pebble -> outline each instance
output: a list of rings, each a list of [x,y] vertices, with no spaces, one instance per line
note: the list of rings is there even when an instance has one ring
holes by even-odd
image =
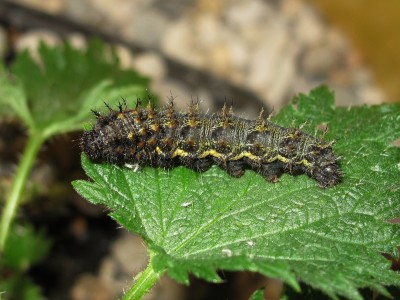
[[[346,107],[351,106],[358,103],[353,103],[356,96],[356,92],[353,90],[351,90],[341,86],[330,86],[330,88],[334,91],[335,95],[335,102],[336,106]]]
[[[99,286],[100,290],[104,290],[109,299],[114,299],[122,297],[122,292],[128,289],[133,279],[140,271],[144,270],[148,262],[148,254],[143,241],[137,236],[125,231],[113,244],[109,255],[102,260],[98,274],[95,282],[91,277],[89,281],[86,276],[79,280],[75,286],[73,295],[78,294],[78,290],[83,296],[88,294],[84,288],[83,283],[86,282],[88,286],[86,289],[90,289],[92,280]],[[146,295],[146,299],[159,299],[162,295],[162,299],[170,300],[177,299],[182,299],[183,295],[183,291],[182,286],[173,281],[164,275],[155,287]],[[74,298],[78,300],[85,298]]]
[[[85,37],[81,34],[77,32],[75,33],[69,34],[66,38],[73,47],[82,50],[86,50],[87,46],[87,41]]]
[[[359,72],[365,67],[363,62],[359,62],[356,53],[343,35],[324,21],[315,9],[304,0],[281,0],[277,1],[249,0],[245,2],[237,0],[216,2],[211,0],[172,1],[172,6],[162,5],[156,0],[142,0],[133,2],[129,0],[88,0],[84,2],[73,0],[52,0],[54,7],[64,7],[67,15],[83,23],[99,27],[103,30],[155,50],[145,53],[143,57],[131,57],[128,50],[122,48],[118,50],[123,67],[135,67],[154,80],[153,85],[161,90],[167,90],[185,97],[194,93],[177,82],[168,88],[166,83],[171,83],[166,76],[166,68],[162,57],[153,53],[160,51],[167,56],[198,69],[205,70],[254,92],[276,109],[285,104],[293,94],[306,87],[313,88],[313,84],[320,83],[338,87],[344,90],[349,89],[354,98],[352,104],[363,103],[363,98],[374,102],[384,94],[371,78],[360,79]],[[38,0],[24,0],[23,2],[38,6]],[[26,41],[22,41],[20,48],[25,47]]]
[[[131,274],[143,270],[147,264],[148,260],[148,256],[146,248],[140,238],[127,232],[125,232],[112,246],[111,255],[115,262],[124,273]]]
[[[53,32],[49,30],[41,29],[39,30],[31,30],[21,35],[18,39],[15,45],[17,52],[21,52],[26,49],[27,49],[35,60],[39,61],[39,54],[38,52],[40,43],[43,42],[49,46],[53,46],[60,45],[62,39]]]
[[[366,104],[373,105],[381,104],[383,103],[385,98],[382,90],[376,86],[371,85],[367,85],[363,87],[362,87],[357,90],[357,98],[361,99],[361,102]]]
[[[73,287],[69,298],[73,300],[84,300],[88,299],[105,300],[114,299],[116,295],[110,290],[108,286],[97,277],[91,274],[86,273],[79,276],[76,281]]]
[[[342,58],[340,53],[335,52],[332,48],[326,45],[322,44],[308,49],[305,49],[303,53],[303,57],[300,58],[299,63],[300,68],[304,72],[306,76],[323,79],[326,80],[329,76],[330,72],[339,64]]]
[[[247,1],[238,1],[233,5],[227,5],[226,10],[225,16],[227,20],[229,26],[231,26],[235,29],[236,28],[242,28],[248,26],[248,24],[262,24],[268,17],[272,10],[270,6],[266,1],[258,0],[251,0]]]
[[[178,111],[181,110],[187,109],[187,105],[190,103],[190,99],[194,98],[194,100],[197,96],[196,94],[179,81],[172,79],[165,79],[167,80],[153,82],[152,86],[152,92],[156,94],[160,98],[158,98],[161,105],[167,105],[168,99],[172,97],[174,100],[174,106]]]
[[[294,20],[297,23],[294,27],[294,36],[297,41],[303,45],[308,46],[318,45],[324,38],[327,31],[328,31],[325,25],[311,7],[303,5],[301,11]]]
[[[130,50],[130,49],[123,45],[119,44],[115,45],[114,44],[113,48],[116,52],[117,55],[119,59],[119,66],[123,69],[128,69],[133,67],[133,63],[134,61],[133,56]]]
[[[167,67],[162,57],[158,54],[154,52],[145,52],[147,53],[136,55],[133,59],[132,66],[140,73],[145,76],[147,76],[154,80],[163,80],[167,73]]]
[[[168,18],[166,16],[155,10],[142,10],[144,11],[139,11],[135,14],[130,16],[130,19],[126,26],[121,26],[121,36],[128,40],[136,42],[146,47],[153,49],[158,49],[161,43],[169,24]],[[174,45],[179,47],[179,44]]]
[[[65,7],[65,0],[46,0],[45,2],[42,0],[15,0],[15,2],[20,2],[18,3],[22,4],[38,9],[46,11],[46,12],[54,14],[61,13]]]
[[[161,42],[161,51],[166,55],[181,62],[188,64],[194,67],[201,67],[206,59],[199,48],[194,46],[192,40],[195,40],[194,33],[186,20],[182,19],[172,23],[166,30]]]

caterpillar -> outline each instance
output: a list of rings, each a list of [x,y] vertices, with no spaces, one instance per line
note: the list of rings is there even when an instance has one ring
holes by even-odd
[[[188,167],[199,172],[204,172],[215,164],[234,177],[241,177],[247,169],[252,169],[262,175],[268,182],[279,182],[279,176],[284,173],[295,175],[304,173],[315,180],[321,188],[332,187],[340,182],[342,175],[338,161],[332,150],[332,142],[327,142],[309,135],[294,127],[286,128],[272,123],[269,118],[265,118],[262,110],[257,120],[250,120],[234,116],[232,110],[224,106],[221,112],[214,114],[202,113],[199,109],[198,103],[192,102],[186,112],[176,112],[172,99],[167,106],[157,110],[150,104],[143,108],[139,100],[134,108],[128,109],[125,100],[116,111],[109,107],[109,114],[103,115],[95,110],[96,122],[92,129],[84,132],[81,139],[81,149],[92,162],[115,164],[120,166],[131,165],[171,168],[180,165]]]

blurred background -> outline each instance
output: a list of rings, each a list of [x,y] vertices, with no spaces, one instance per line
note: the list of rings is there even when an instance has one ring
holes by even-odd
[[[398,31],[400,27],[400,2],[396,0],[377,1],[369,0],[246,0],[169,0],[83,0],[17,0],[0,2],[0,56],[9,64],[18,53],[27,48],[35,57],[40,40],[50,45],[57,45],[68,39],[76,47],[85,49],[88,38],[96,36],[116,47],[122,68],[133,68],[151,79],[150,91],[157,95],[162,104],[171,95],[175,96],[178,107],[184,109],[192,98],[200,98],[203,110],[215,111],[227,100],[232,101],[239,112],[249,118],[256,116],[262,107],[276,110],[288,103],[295,94],[302,92],[306,93],[320,84],[328,85],[335,93],[338,107],[400,101],[400,41]],[[70,185],[71,179],[84,178],[79,163],[79,148],[70,141],[80,139],[78,135],[57,138],[46,145],[39,165],[32,174],[32,181],[39,180],[46,189],[35,192],[36,200],[25,207],[23,213],[38,227],[42,226],[53,241],[50,254],[46,261],[30,270],[33,280],[40,285],[45,296],[50,299],[116,299],[133,275],[143,269],[146,263],[146,250],[139,238],[126,233],[104,214],[103,209],[89,205],[74,192]],[[268,281],[271,293],[268,299],[277,299],[282,284],[250,273],[226,273],[227,284],[211,285],[193,278],[191,288],[180,286],[165,277],[147,299],[246,299],[251,291]],[[24,141],[24,130],[14,123],[0,126],[0,159],[9,163],[16,163]],[[12,175],[12,169],[0,168],[4,190]]]
[[[50,44],[60,43],[62,39],[70,40],[79,47],[85,47],[85,37],[96,34],[117,45],[122,65],[135,68],[152,79],[152,91],[164,99],[172,93],[178,97],[178,101],[186,102],[191,96],[202,98],[205,107],[212,108],[220,99],[231,98],[236,102],[246,101],[243,96],[256,103],[260,101],[277,108],[287,103],[294,94],[307,91],[319,84],[327,84],[335,91],[338,105],[372,104],[400,100],[400,88],[397,83],[400,73],[400,40],[398,36],[400,3],[395,0],[380,1],[366,0],[345,1],[311,0],[251,0],[247,1],[229,0],[222,1],[204,0],[172,0],[167,2],[160,0],[118,0],[114,1],[100,0],[77,1],[73,0],[20,0],[2,4],[2,20],[12,28],[3,27],[1,33],[1,52],[4,56],[11,47],[18,51],[26,47],[34,50],[39,40],[43,39]],[[21,6],[37,10],[38,14],[15,8]]]

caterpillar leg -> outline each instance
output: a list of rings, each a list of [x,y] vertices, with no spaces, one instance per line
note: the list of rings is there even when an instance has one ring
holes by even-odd
[[[170,169],[174,167],[175,165],[176,167],[176,161],[173,159],[159,159],[157,162],[157,166],[165,169]]]
[[[187,157],[180,157],[180,160],[181,164],[198,172],[204,172],[208,170],[212,165],[212,160],[208,159],[210,158],[205,158],[199,159]]]
[[[278,162],[267,163],[269,164],[263,164],[258,167],[258,172],[268,181],[274,183],[278,182],[279,180],[280,175],[284,172],[284,167],[282,163],[283,162],[276,161]]]
[[[221,167],[230,175],[234,177],[240,177],[244,174],[245,170],[245,163],[242,161],[229,161],[231,162],[227,162],[226,165],[222,166]]]

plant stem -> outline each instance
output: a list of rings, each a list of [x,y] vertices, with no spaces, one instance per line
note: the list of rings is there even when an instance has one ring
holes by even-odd
[[[17,171],[13,180],[12,186],[8,196],[6,200],[5,206],[1,216],[0,231],[0,253],[4,249],[6,242],[10,226],[15,216],[21,196],[25,186],[26,182],[36,158],[37,154],[40,149],[44,139],[40,134],[31,132],[29,136],[28,141],[18,166]]]
[[[135,300],[142,299],[144,295],[146,295],[149,291],[155,284],[158,280],[160,278],[161,274],[155,272],[153,268],[150,260],[145,270],[136,276],[135,281],[133,285],[127,292],[121,300]]]

